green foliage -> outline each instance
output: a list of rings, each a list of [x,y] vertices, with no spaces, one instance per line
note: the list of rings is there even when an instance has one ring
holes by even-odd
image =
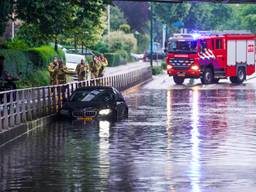
[[[126,34],[122,31],[115,31],[110,33],[108,38],[106,37],[105,36],[105,41],[107,41],[109,45],[111,51],[114,52],[118,50],[124,50],[128,53],[130,54],[131,52],[136,50],[137,46],[137,40],[133,34]]]
[[[94,51],[101,53],[109,53],[110,51],[109,47],[107,43],[103,41],[99,41],[95,46],[91,47]]]
[[[137,51],[138,53],[142,53],[149,48],[148,47],[148,46],[150,42],[150,39],[148,35],[146,34],[139,33],[135,35],[137,36],[136,37],[138,44],[137,42],[138,46]]]
[[[29,55],[32,61],[36,66],[41,67],[45,66],[51,62],[55,55],[55,52],[53,48],[49,46],[41,46],[43,47],[33,48],[28,50]]]
[[[70,1],[66,0],[45,1],[41,0],[33,1],[35,0],[18,0],[16,3],[17,17],[25,22],[25,23],[34,25],[38,28],[40,32],[46,35],[51,36],[56,39],[56,35],[58,35],[64,32],[69,27],[68,25],[70,22],[71,17],[72,19],[71,10],[71,6]]]
[[[27,52],[21,51],[20,50],[0,49],[0,55],[3,55],[5,58],[5,70],[9,72],[11,74],[15,76],[20,72],[22,72],[24,76],[28,75],[33,71],[35,67],[32,62],[29,58]]]
[[[107,59],[110,67],[112,67],[120,65],[121,59],[121,55],[117,53],[109,53],[105,54],[105,56]]]
[[[49,80],[50,78],[48,70],[45,68],[43,69],[37,69],[33,71],[30,75],[26,76],[19,81],[17,83],[17,87],[20,88],[36,87],[40,86],[44,86],[49,85]]]
[[[49,75],[47,69],[47,65],[52,61],[55,54],[54,49],[50,46],[41,46],[43,47],[35,48],[23,51],[22,50],[6,49],[0,49],[0,55],[3,55],[5,58],[5,70],[7,71],[14,76],[18,76],[19,72],[22,72],[22,75],[18,84],[19,87],[28,87],[35,86],[48,85],[49,81]],[[59,50],[58,53],[58,57],[63,59],[64,61],[64,54],[63,52]]]
[[[215,30],[224,29],[226,28],[227,18],[230,22],[231,20],[230,16],[232,12],[231,8],[226,5],[222,4],[198,3],[190,3],[191,6],[188,13],[187,17],[183,19],[184,24],[187,28],[191,29],[200,30]]]
[[[162,67],[160,66],[153,66],[152,71],[153,76],[154,75],[158,75],[163,73]]]
[[[168,69],[167,68],[166,61],[164,59],[161,63],[161,68],[164,70]]]
[[[15,38],[15,39],[7,41],[5,44],[8,49],[15,49],[24,50],[28,48],[28,46],[26,42],[24,40]]]
[[[131,33],[131,27],[127,24],[123,24],[119,26],[119,30],[124,32],[128,34]]]
[[[242,21],[242,26],[249,30],[250,30],[255,33],[256,33],[256,6],[254,5],[246,5],[242,7],[241,12],[240,14],[242,18],[245,18]]]
[[[50,41],[50,38],[45,34],[39,31],[41,30],[36,25],[32,24],[28,24],[24,23],[19,29],[16,34],[16,38],[18,39],[22,39],[29,47],[37,47],[46,44]]]
[[[156,19],[157,19],[162,23],[167,23],[169,26],[169,28],[173,28],[173,24],[178,21],[183,21],[183,19],[187,17],[190,9],[191,5],[187,3],[176,3],[178,4],[172,3],[156,3],[153,7],[153,12],[155,16],[156,14]]]
[[[119,29],[119,28],[122,24],[126,24],[127,22],[127,21],[124,16],[124,13],[116,6],[111,6],[111,10],[110,21],[111,30],[115,31]]]

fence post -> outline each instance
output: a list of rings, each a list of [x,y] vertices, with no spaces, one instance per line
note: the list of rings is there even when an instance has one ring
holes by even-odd
[[[21,92],[16,91],[16,122],[14,123],[19,124],[20,124],[21,120],[21,114],[20,110],[21,104],[20,106],[21,99],[20,98],[20,94],[19,93]]]
[[[14,125],[14,120],[15,122],[14,115],[14,100],[13,96],[14,92],[10,92],[10,96],[9,107],[10,108],[9,112],[10,122],[10,127],[13,127]]]
[[[4,129],[8,128],[8,113],[7,98],[7,93],[4,93],[3,100],[4,101],[3,104],[3,109],[4,113],[3,111],[4,117],[3,115],[4,118],[3,123],[3,127]]]

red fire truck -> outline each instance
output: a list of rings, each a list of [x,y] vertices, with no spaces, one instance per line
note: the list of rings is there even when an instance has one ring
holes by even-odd
[[[232,83],[241,83],[245,80],[247,75],[252,75],[255,71],[255,45],[256,35],[250,34],[180,34],[176,34],[169,39],[166,48],[167,56],[166,60],[167,66],[167,73],[172,76],[176,84],[182,84],[185,78],[200,78],[203,84],[217,83],[221,79],[225,79],[229,77]]]

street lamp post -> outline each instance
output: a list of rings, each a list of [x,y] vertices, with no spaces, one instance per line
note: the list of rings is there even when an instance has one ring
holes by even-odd
[[[15,16],[13,11],[12,13],[11,26],[12,30],[11,31],[11,35],[12,41],[14,39],[15,35]]]
[[[150,17],[150,65],[152,69],[153,67],[153,2],[151,2],[150,5],[150,12],[151,10]]]
[[[108,16],[107,23],[108,27],[107,28],[108,32],[108,36],[109,38],[111,28],[110,23],[110,17],[111,15],[110,10],[111,12],[110,8],[111,8],[109,4],[107,7],[107,16],[108,14],[107,18]]]

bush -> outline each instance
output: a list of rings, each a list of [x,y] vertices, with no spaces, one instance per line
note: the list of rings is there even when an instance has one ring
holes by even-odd
[[[109,46],[111,52],[115,52],[118,50],[124,50],[129,54],[133,51],[135,51],[137,47],[137,41],[133,34],[126,34],[122,31],[115,31],[110,33],[108,38],[106,37],[105,36],[105,41],[108,42]]]
[[[105,56],[107,59],[110,67],[116,66],[120,65],[121,59],[121,55],[118,53],[109,53],[105,54]]]
[[[96,52],[101,53],[106,54],[104,53],[109,53],[110,51],[108,44],[105,42],[101,41],[99,42],[94,46],[91,48]]]
[[[65,61],[65,54],[59,48],[57,55],[55,52],[53,47],[46,45],[48,46],[42,46],[37,48],[33,48],[28,50],[29,57],[30,59],[36,66],[41,67],[47,66],[51,61],[52,63],[53,58],[56,56],[64,61]]]
[[[124,32],[128,34],[129,33],[131,32],[131,28],[130,25],[126,24],[123,24],[119,26],[119,30]]]
[[[0,49],[0,55],[4,56],[5,58],[5,70],[9,72],[11,75],[18,76],[16,75],[20,72],[22,72],[25,76],[30,74],[34,69],[35,68],[32,62],[29,58],[27,53],[23,51],[10,49]]]
[[[140,33],[136,34],[137,43],[138,45],[137,52],[140,53],[144,53],[144,51],[148,49],[149,44],[150,40],[149,36],[147,34],[143,34]]]
[[[154,75],[158,75],[163,73],[163,71],[161,67],[162,66],[154,66],[152,69],[152,74]]]
[[[15,39],[7,41],[5,44],[6,46],[6,48],[11,49],[26,50],[28,47],[27,43],[23,40],[15,38]]]
[[[53,58],[55,55],[54,50],[52,47],[48,46],[42,46],[44,47],[35,48],[23,51],[19,50],[11,49],[0,49],[0,55],[3,55],[5,58],[5,70],[9,72],[12,76],[17,76],[20,71],[22,74],[18,83],[19,88],[20,87],[26,87],[46,85],[49,83],[49,75],[47,70],[47,66],[49,62],[51,62]],[[64,54],[60,49],[57,54],[59,58],[65,59]]]
[[[167,65],[165,61],[163,60],[161,63],[161,67],[164,71],[165,70],[167,69]]]
[[[25,77],[19,81],[17,82],[17,86],[20,88],[34,87],[37,86],[44,86],[49,85],[49,80],[50,78],[48,70],[45,68],[43,69],[37,69],[33,71],[30,75]]]

